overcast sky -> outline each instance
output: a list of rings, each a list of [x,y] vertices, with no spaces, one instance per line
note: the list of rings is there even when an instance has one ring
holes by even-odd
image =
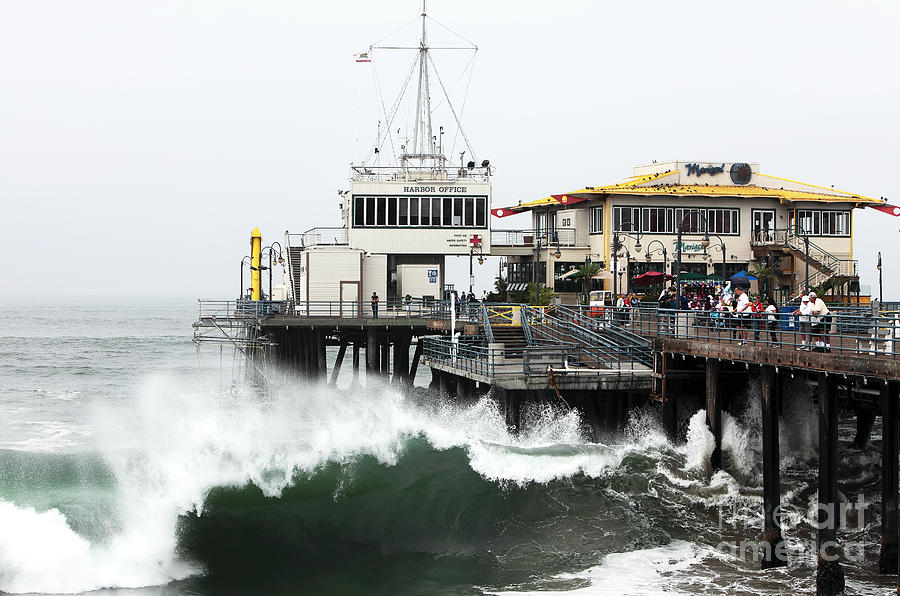
[[[0,4],[0,200],[7,246],[11,251],[0,294],[181,294],[209,298],[232,298],[238,293],[238,262],[247,251],[249,231],[259,225],[266,242],[312,227],[340,225],[336,190],[347,187],[348,165],[369,150],[379,114],[369,65],[355,64],[353,56],[417,15],[417,0],[318,2],[129,2],[2,0]],[[899,201],[897,168],[900,157],[898,72],[900,5],[895,2],[561,2],[430,0],[428,14],[479,45],[463,123],[478,156],[496,166],[493,190],[495,207],[622,179],[638,164],[673,159],[759,162],[763,172]],[[875,283],[875,252],[885,251],[886,297],[900,300],[899,218],[868,210],[856,213],[854,257],[859,258],[864,283]],[[497,267],[492,263],[479,270],[479,286],[488,286]],[[502,220],[497,227],[528,227],[521,217]],[[465,285],[465,265],[458,263],[456,283]]]

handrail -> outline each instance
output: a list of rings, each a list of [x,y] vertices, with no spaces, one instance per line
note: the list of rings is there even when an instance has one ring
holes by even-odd
[[[306,248],[316,246],[340,246],[347,245],[349,241],[346,228],[339,228],[324,227],[320,228],[312,228],[301,234],[286,234],[286,243],[290,244],[290,237],[295,238],[297,247]]]
[[[495,343],[495,339],[491,325],[489,314],[486,306],[484,302],[480,302],[480,308],[482,323],[488,343]]]
[[[290,235],[286,230],[285,235],[285,248],[286,268],[288,272],[288,277],[290,286],[289,293],[285,296],[290,300],[294,300],[297,298],[295,294],[295,283],[291,250],[290,239]]]
[[[570,246],[576,246],[576,228],[557,228],[497,230],[491,230],[491,246],[497,246],[514,247],[518,246],[527,247]]]
[[[792,311],[775,313],[774,325],[770,326],[768,315],[761,313],[738,317],[726,311],[659,309],[652,305],[642,305],[632,319],[631,330],[644,337],[689,339],[707,343],[716,342],[736,344],[741,341],[748,345],[795,350],[823,351],[841,355],[871,356],[882,358],[900,359],[900,311],[888,310],[883,313],[876,313],[874,307],[859,309],[836,307],[826,318],[806,321]],[[632,308],[605,307],[612,316],[626,312]]]
[[[200,319],[208,318],[223,319],[260,319],[273,316],[296,318],[369,319],[376,318],[420,318],[443,319],[449,318],[449,302],[442,300],[430,300],[414,299],[408,302],[404,300],[379,301],[377,312],[371,308],[371,301],[317,301],[295,300],[274,301],[262,300],[200,300]]]
[[[523,331],[526,340],[526,344],[530,346],[534,345],[534,339],[531,330],[529,319],[529,313],[530,309],[525,305],[521,305],[521,319]]]

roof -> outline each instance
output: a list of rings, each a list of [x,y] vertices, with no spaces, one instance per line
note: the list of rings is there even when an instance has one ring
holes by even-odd
[[[774,198],[783,203],[806,202],[841,203],[851,202],[857,207],[872,207],[885,205],[884,201],[844,191],[814,185],[760,173],[759,177],[771,180],[773,184],[785,183],[781,186],[735,185],[709,185],[705,184],[689,185],[667,183],[666,179],[677,174],[677,169],[665,172],[632,177],[621,183],[594,187],[587,187],[560,195],[556,195],[511,207],[491,210],[496,216],[501,217],[545,206],[556,206],[600,198],[610,195],[695,197],[712,198],[725,197],[748,198]]]

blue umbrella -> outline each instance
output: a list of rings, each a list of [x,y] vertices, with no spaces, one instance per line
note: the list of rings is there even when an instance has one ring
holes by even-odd
[[[756,281],[759,279],[752,275],[748,274],[745,270],[742,270],[737,273],[730,278],[732,279],[739,278],[743,278],[752,281]]]

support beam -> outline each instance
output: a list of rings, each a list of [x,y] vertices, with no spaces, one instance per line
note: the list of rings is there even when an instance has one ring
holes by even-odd
[[[721,376],[721,361],[714,359],[709,359],[706,363],[706,416],[707,424],[714,437],[714,448],[710,459],[710,463],[713,470],[721,470],[722,459],[721,446],[722,441],[720,384]]]
[[[330,385],[336,385],[337,379],[341,369],[342,363],[347,347],[347,341],[345,337],[342,337],[338,353],[334,364],[330,381]]]
[[[668,392],[662,406],[662,416],[664,429],[668,438],[671,443],[675,443],[678,439],[677,398],[674,392]]]
[[[502,390],[501,400],[504,405],[506,425],[508,430],[511,434],[518,435],[521,429],[521,406],[522,392],[515,390]]]
[[[856,434],[853,441],[853,446],[861,450],[865,448],[870,440],[871,434],[875,419],[875,413],[862,407],[857,406],[854,408],[856,415]]]
[[[377,333],[375,328],[371,327],[367,328],[366,343],[366,380],[367,384],[373,380],[378,371],[379,363],[378,350]]]
[[[411,387],[414,383],[420,359],[423,352],[423,342],[421,337],[418,338],[412,364],[409,370],[408,383]]]
[[[838,507],[837,472],[838,422],[838,408],[835,376],[822,373],[818,375],[819,468],[818,487],[819,508],[818,513],[817,546],[818,561],[816,578],[817,596],[834,596],[843,593],[845,585],[844,574],[839,562],[840,550],[837,543]]]
[[[352,364],[352,378],[351,385],[355,387],[359,385],[360,356],[360,344],[358,341],[354,341],[353,345]]]
[[[881,545],[879,564],[879,571],[884,574],[898,573],[898,395],[899,383],[884,383],[881,392],[882,426],[882,466]]]
[[[459,398],[464,400],[468,400],[472,397],[471,386],[471,382],[466,377],[460,376],[455,376],[456,386],[456,393]]]
[[[381,359],[379,369],[382,376],[388,379],[390,378],[390,349],[391,341],[390,336],[386,335],[385,336],[380,345],[380,355]]]
[[[778,401],[780,397],[777,390],[774,368],[766,365],[762,368],[761,389],[762,437],[763,465],[764,532],[763,536],[764,546],[761,564],[762,570],[786,565],[786,553],[778,521],[775,516],[780,503],[780,461],[778,411]]]
[[[326,335],[325,331],[321,329],[317,329],[314,335],[316,356],[316,364],[317,378],[323,380],[327,379],[327,366],[326,343]]]
[[[403,378],[404,370],[402,366],[403,359],[402,355],[403,349],[403,337],[394,337],[393,350],[392,374],[391,383],[400,383]]]
[[[438,371],[438,388],[441,395],[445,397],[450,395],[451,391],[450,386],[452,381],[449,373],[442,371]]]

